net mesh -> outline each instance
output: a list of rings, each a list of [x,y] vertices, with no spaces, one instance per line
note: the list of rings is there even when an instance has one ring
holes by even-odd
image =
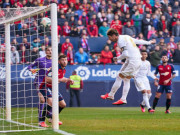
[[[38,126],[39,121],[38,120],[38,115],[39,109],[38,111],[39,100],[38,93],[37,89],[34,84],[34,78],[38,73],[39,69],[35,70],[38,71],[34,74],[26,68],[39,57],[45,57],[45,47],[50,46],[51,36],[51,28],[48,24],[48,20],[42,23],[42,18],[50,18],[50,14],[49,7],[33,7],[31,8],[7,9],[0,9],[0,54],[0,132],[22,131],[33,130],[38,130],[43,129]],[[5,60],[5,55],[11,55],[11,121],[6,121],[6,88],[5,75],[6,69],[5,64],[6,58]],[[6,54],[5,49],[6,45],[5,40],[5,32],[4,23],[10,23],[10,30],[11,50],[11,54]],[[35,69],[38,67],[34,67]]]

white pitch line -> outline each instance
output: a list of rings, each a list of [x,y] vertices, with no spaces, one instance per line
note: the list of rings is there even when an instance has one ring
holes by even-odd
[[[62,130],[54,130],[54,132],[60,133],[64,135],[74,135],[76,134],[69,133]]]

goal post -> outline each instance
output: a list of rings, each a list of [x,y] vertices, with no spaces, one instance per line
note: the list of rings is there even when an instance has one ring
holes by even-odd
[[[51,36],[52,58],[52,90],[53,88],[52,95],[52,117],[53,121],[52,126],[53,130],[58,130],[59,128],[58,121],[59,123],[59,118],[58,95],[58,43],[57,20],[57,6],[54,2],[50,6],[32,7],[27,7],[15,9],[14,8],[6,9],[0,9],[5,11],[5,15],[4,16],[0,18],[0,25],[4,23],[5,29],[5,40],[1,37],[0,43],[2,39],[4,40],[5,48],[5,63],[4,65],[3,62],[0,62],[1,71],[4,67],[5,69],[5,78],[0,78],[0,113],[0,122],[1,122],[0,127],[0,132],[11,132],[24,131],[41,130],[45,128],[41,128],[37,125],[34,125],[34,123],[38,124],[39,123],[33,121],[37,121],[36,119],[34,120],[35,116],[31,116],[28,118],[32,120],[28,123],[26,123],[27,120],[21,120],[25,122],[18,122],[22,118],[19,118],[20,114],[21,98],[24,98],[25,108],[24,114],[27,110],[33,115],[34,114],[34,110],[29,110],[26,107],[26,101],[32,102],[32,107],[35,105],[33,100],[38,98],[38,97],[33,96],[34,91],[32,90],[33,88],[29,88],[28,92],[32,94],[30,99],[25,97],[27,92],[26,87],[26,81],[24,78],[24,83],[23,85],[24,89],[22,92],[24,97],[20,97],[20,99],[18,96],[19,93],[18,88],[23,84],[17,84],[17,92],[15,94],[19,99],[16,99],[17,101],[17,106],[18,106],[15,112],[16,116],[12,115],[12,107],[15,107],[11,104],[13,99],[12,99],[11,95],[13,94],[11,89],[12,87],[11,82],[12,78],[15,78],[17,82],[18,83],[18,79],[19,73],[18,69],[19,65],[17,63],[15,66],[16,70],[14,74],[16,75],[11,77],[11,73],[15,71],[11,71],[11,40],[12,38],[10,32],[11,32],[10,27],[11,24],[14,24],[14,22],[21,21],[28,18],[35,16],[39,16],[37,15],[46,11],[50,11],[51,25]],[[21,125],[25,126],[29,126],[31,128],[21,128],[19,125]],[[30,40],[32,40],[33,35],[29,34]],[[4,124],[7,122],[11,123],[7,126]],[[14,124],[18,125],[15,129]],[[32,81],[27,83],[31,83],[31,87],[32,87]],[[16,120],[13,120],[13,117],[16,117]],[[24,68],[25,64],[24,65],[20,67]],[[23,116],[27,118],[26,114]],[[15,29],[14,32],[18,32]],[[22,35],[21,39],[24,38]],[[22,111],[21,111],[22,114],[24,112]],[[37,35],[40,33],[36,33]],[[2,119],[3,121],[2,123],[1,121]],[[18,37],[13,37],[16,38]]]

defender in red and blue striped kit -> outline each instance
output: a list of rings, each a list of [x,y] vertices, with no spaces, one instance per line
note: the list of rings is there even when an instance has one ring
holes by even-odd
[[[171,80],[176,76],[175,73],[174,66],[169,64],[168,63],[168,57],[163,55],[161,59],[163,63],[160,65],[156,67],[155,75],[157,76],[158,72],[160,76],[159,81],[160,82],[155,81],[155,85],[158,86],[158,89],[157,89],[155,98],[153,102],[153,108],[155,111],[155,108],[161,95],[162,95],[165,90],[166,94],[166,99],[167,97],[166,104],[166,109],[165,113],[170,113],[169,108],[171,104],[172,88],[171,86],[172,82]]]

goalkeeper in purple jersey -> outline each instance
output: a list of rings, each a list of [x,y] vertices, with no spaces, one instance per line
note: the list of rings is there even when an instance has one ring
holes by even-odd
[[[44,127],[48,127],[47,126],[44,121],[45,121],[45,119],[42,115],[44,107],[45,99],[41,93],[40,90],[46,89],[44,88],[39,87],[42,85],[43,81],[43,80],[45,77],[47,73],[50,69],[52,66],[52,49],[49,45],[48,47],[46,47],[45,51],[46,55],[45,57],[37,58],[33,63],[29,65],[27,69],[33,73],[34,75],[37,71],[37,74],[34,80],[34,84],[38,92],[39,102],[40,100],[38,107],[38,112],[39,122],[40,126]],[[36,67],[35,69],[33,68]]]

